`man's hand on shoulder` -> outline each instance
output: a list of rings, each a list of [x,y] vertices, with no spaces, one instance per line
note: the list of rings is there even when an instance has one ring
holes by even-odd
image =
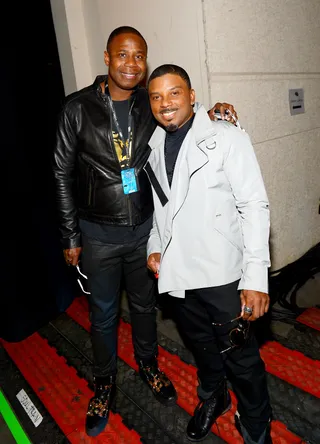
[[[221,120],[225,120],[231,123],[236,124],[238,117],[237,113],[232,104],[229,104],[225,102],[221,103],[222,102],[217,102],[208,112],[210,119],[216,121]],[[219,117],[214,114],[218,114],[217,113],[221,116],[218,118]]]
[[[240,296],[242,309],[241,316],[246,320],[253,321],[264,315],[269,310],[270,299],[268,294],[259,291],[251,290],[242,290]],[[252,312],[249,311],[252,310]]]

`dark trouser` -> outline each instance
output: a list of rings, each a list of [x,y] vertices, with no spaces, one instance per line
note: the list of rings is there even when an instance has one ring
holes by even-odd
[[[83,271],[88,277],[88,288],[91,293],[88,297],[91,320],[91,336],[94,360],[93,373],[95,377],[103,377],[115,375],[117,371],[117,331],[121,284],[125,286],[129,304],[134,351],[136,360],[149,361],[157,355],[156,306],[156,297],[154,279],[147,270],[146,261],[146,245],[148,237],[137,238],[133,233],[134,228],[129,226],[125,237],[121,239],[123,243],[107,243],[82,233],[83,250],[81,258]]]
[[[185,299],[173,298],[174,310],[177,324],[182,335],[193,353],[197,365],[199,382],[198,393],[199,397],[204,399],[210,397],[219,382],[225,377],[230,381],[238,401],[238,409],[243,425],[254,439],[258,439],[265,429],[271,414],[271,409],[266,381],[265,367],[259,353],[258,345],[254,335],[250,335],[249,339],[245,346],[240,349],[236,348],[221,354],[219,350],[225,350],[231,345],[229,340],[228,333],[232,327],[236,326],[236,322],[223,327],[213,327],[211,322],[220,323],[226,323],[240,314],[240,300],[237,281],[223,286],[187,291]]]

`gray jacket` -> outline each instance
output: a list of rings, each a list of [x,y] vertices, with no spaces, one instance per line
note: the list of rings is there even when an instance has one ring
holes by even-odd
[[[184,290],[223,285],[240,279],[239,289],[247,289],[268,292],[269,242],[269,204],[260,169],[249,137],[245,132],[226,122],[215,122],[211,121],[204,107],[199,105],[193,123],[182,145],[176,163],[171,190],[167,181],[164,156],[165,131],[157,126],[149,142],[152,150],[148,162],[164,193],[170,199],[164,206],[153,188],[154,208],[155,206],[153,228],[149,237],[147,254],[161,252],[161,260],[158,284],[160,293],[169,292],[174,296],[184,297]]]

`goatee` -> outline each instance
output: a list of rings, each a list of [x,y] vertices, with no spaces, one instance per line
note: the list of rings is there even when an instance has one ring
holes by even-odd
[[[168,132],[173,132],[177,131],[179,127],[177,126],[179,125],[173,124],[169,124],[169,125],[165,127],[165,130]]]

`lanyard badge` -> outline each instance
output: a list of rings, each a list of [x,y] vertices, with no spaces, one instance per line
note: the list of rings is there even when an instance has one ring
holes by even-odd
[[[124,194],[130,194],[139,191],[135,168],[125,168],[121,170],[121,175],[122,183]]]
[[[126,151],[127,164],[122,166],[121,172],[121,176],[123,191],[125,195],[137,192],[139,189],[138,185],[137,174],[135,168],[130,168],[129,165],[132,147],[132,111],[134,100],[130,107],[128,118],[128,139],[124,140],[123,134],[119,124],[112,100],[108,92],[107,91],[107,95],[111,111],[113,116],[113,120],[117,128],[118,134],[121,139]]]

